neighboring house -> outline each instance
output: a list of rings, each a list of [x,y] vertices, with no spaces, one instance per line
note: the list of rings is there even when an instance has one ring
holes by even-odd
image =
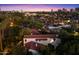
[[[34,28],[31,29],[31,34],[34,35],[36,35],[40,34],[38,30]]]
[[[62,41],[58,38],[56,37],[59,37],[55,34],[49,35],[51,34],[47,35],[25,35],[23,39],[23,46],[24,44],[25,48],[30,49],[37,50],[37,51],[47,46],[49,45],[47,44],[50,44],[54,46],[56,48],[61,42]]]
[[[48,35],[24,35],[23,42],[24,47],[26,43],[31,42],[31,41],[36,42],[40,44],[47,45],[50,43],[54,42],[56,37],[56,35],[55,34],[51,35],[50,34]]]
[[[58,32],[56,33],[60,32],[62,26],[47,26],[47,29],[51,31],[52,32]]]
[[[32,16],[33,15],[34,16],[38,14],[34,13],[27,12],[26,11],[25,16]]]

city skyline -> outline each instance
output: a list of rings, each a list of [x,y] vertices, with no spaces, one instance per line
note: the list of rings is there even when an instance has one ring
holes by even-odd
[[[59,9],[66,8],[68,10],[72,9],[70,8],[75,8],[79,7],[79,4],[0,4],[0,6],[1,10],[6,11],[18,10],[19,11],[23,10],[24,11],[51,11],[52,8],[54,10],[52,11],[57,11]]]

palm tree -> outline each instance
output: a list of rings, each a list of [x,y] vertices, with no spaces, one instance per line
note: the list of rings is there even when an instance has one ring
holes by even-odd
[[[0,49],[2,52],[3,48],[2,42],[4,38],[4,31],[8,25],[9,23],[9,19],[8,18],[6,19],[0,23]]]

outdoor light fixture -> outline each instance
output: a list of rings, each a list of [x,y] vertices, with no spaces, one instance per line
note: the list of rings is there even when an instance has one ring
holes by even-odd
[[[55,41],[52,39],[51,38],[50,43],[53,43]]]
[[[70,22],[70,20],[66,21],[69,22]]]
[[[14,23],[12,21],[10,24],[10,27],[13,27],[14,25]]]

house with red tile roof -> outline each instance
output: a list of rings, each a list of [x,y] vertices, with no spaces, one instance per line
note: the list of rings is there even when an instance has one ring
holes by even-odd
[[[24,35],[23,39],[23,43],[24,47],[27,43],[31,42],[35,42],[43,45],[48,45],[50,43],[54,42],[56,37],[56,35],[52,34],[54,35],[50,34],[46,34],[48,35]]]

